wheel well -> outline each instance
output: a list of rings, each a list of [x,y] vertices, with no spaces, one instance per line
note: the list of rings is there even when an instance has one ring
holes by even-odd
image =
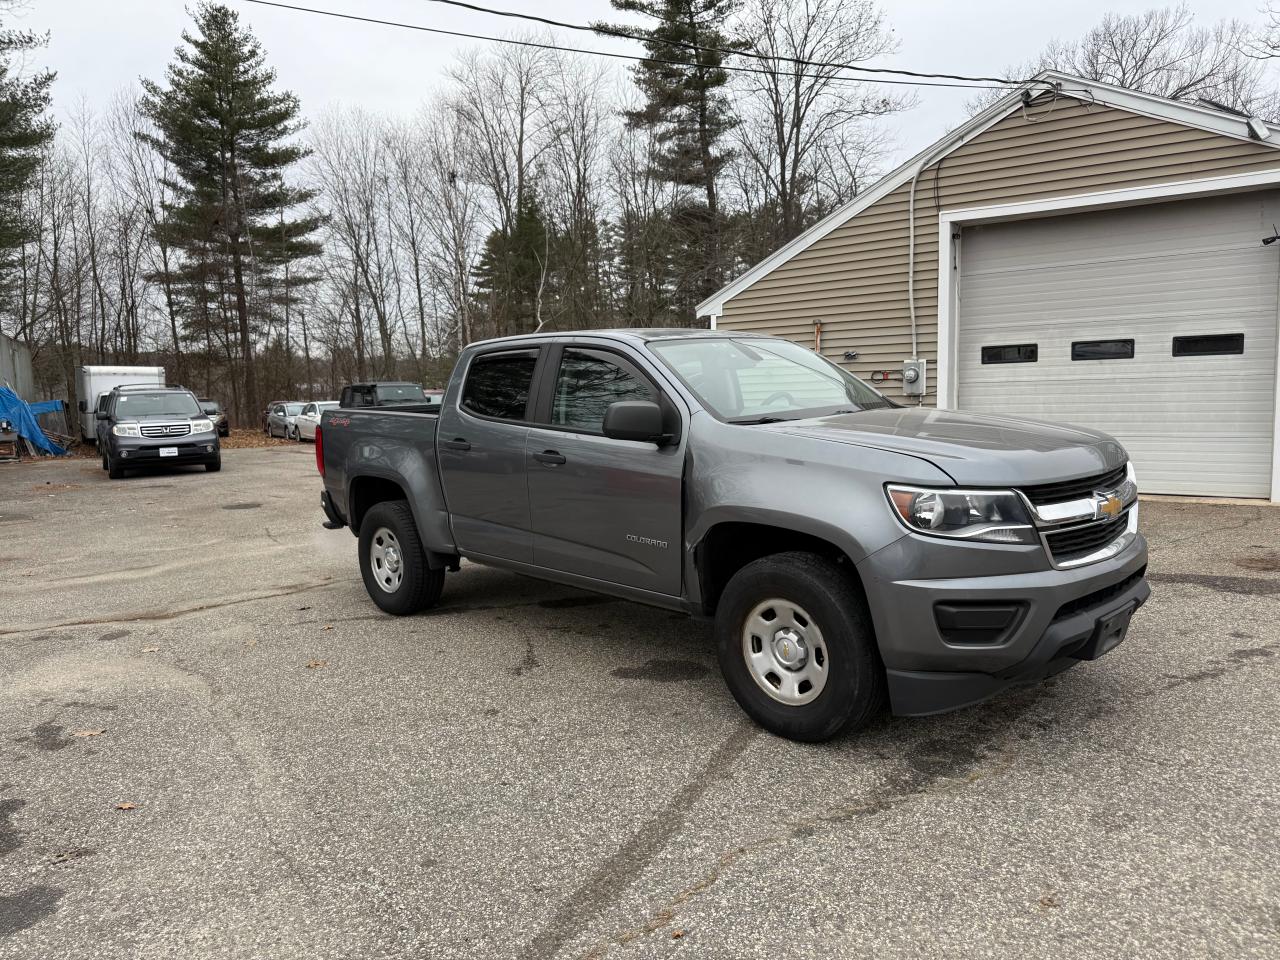
[[[405,491],[397,482],[385,478],[369,476],[361,476],[352,481],[349,497],[349,524],[353,533],[358,534],[363,516],[375,505],[382,502],[398,500],[409,500]]]
[[[862,587],[859,575],[849,557],[840,547],[820,537],[781,527],[747,522],[726,522],[715,526],[705,535],[695,551],[695,561],[698,569],[703,613],[713,615],[724,588],[737,572],[751,562],[773,554],[792,551],[809,552],[828,558],[843,568],[860,591]]]

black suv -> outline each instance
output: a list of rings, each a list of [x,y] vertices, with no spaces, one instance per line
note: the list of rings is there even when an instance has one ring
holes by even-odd
[[[126,469],[171,464],[203,464],[209,473],[221,470],[220,442],[213,422],[203,410],[192,392],[182,387],[131,386],[117,387],[102,398],[97,411],[97,439],[103,467],[112,479],[123,478]]]
[[[210,398],[200,397],[198,401],[206,415],[213,421],[216,431],[220,437],[229,437],[229,418],[218,401]]]

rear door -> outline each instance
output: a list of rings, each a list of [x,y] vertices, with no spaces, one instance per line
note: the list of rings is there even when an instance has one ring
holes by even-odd
[[[654,443],[616,440],[602,436],[605,409],[615,401],[645,399],[668,403],[657,381],[623,354],[593,343],[554,346],[547,360],[537,424],[529,430],[527,466],[535,564],[541,567],[666,595],[679,595],[681,583],[681,560],[683,441],[661,447]]]
[[[525,449],[534,396],[533,385],[542,348],[506,348],[478,352],[469,361],[459,393],[442,408],[437,433],[438,462],[457,547],[462,553],[530,563],[534,561],[525,462]]]

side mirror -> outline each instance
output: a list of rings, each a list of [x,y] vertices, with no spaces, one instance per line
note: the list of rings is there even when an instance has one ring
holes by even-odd
[[[607,408],[603,423],[603,435],[612,439],[657,443],[661,445],[670,442],[670,436],[665,430],[662,410],[656,402],[645,400],[616,401]]]
[[[104,421],[109,420],[109,415],[106,411],[100,410],[96,412],[96,420],[100,421]]]

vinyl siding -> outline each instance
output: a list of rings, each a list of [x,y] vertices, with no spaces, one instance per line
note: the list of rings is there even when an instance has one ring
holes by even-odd
[[[916,192],[916,256],[915,287],[919,355],[930,360],[928,404],[936,403],[936,375],[938,260],[937,227],[939,210],[1014,202],[1280,167],[1280,152],[1270,147],[1100,105],[1063,100],[1013,113],[921,173]],[[890,193],[729,300],[717,324],[719,328],[777,334],[813,347],[815,322],[822,321],[822,354],[866,379],[876,370],[896,371],[912,351],[907,296],[908,182]],[[844,364],[841,359],[845,350],[857,350],[859,359]],[[892,396],[900,396],[896,380],[884,388]]]

